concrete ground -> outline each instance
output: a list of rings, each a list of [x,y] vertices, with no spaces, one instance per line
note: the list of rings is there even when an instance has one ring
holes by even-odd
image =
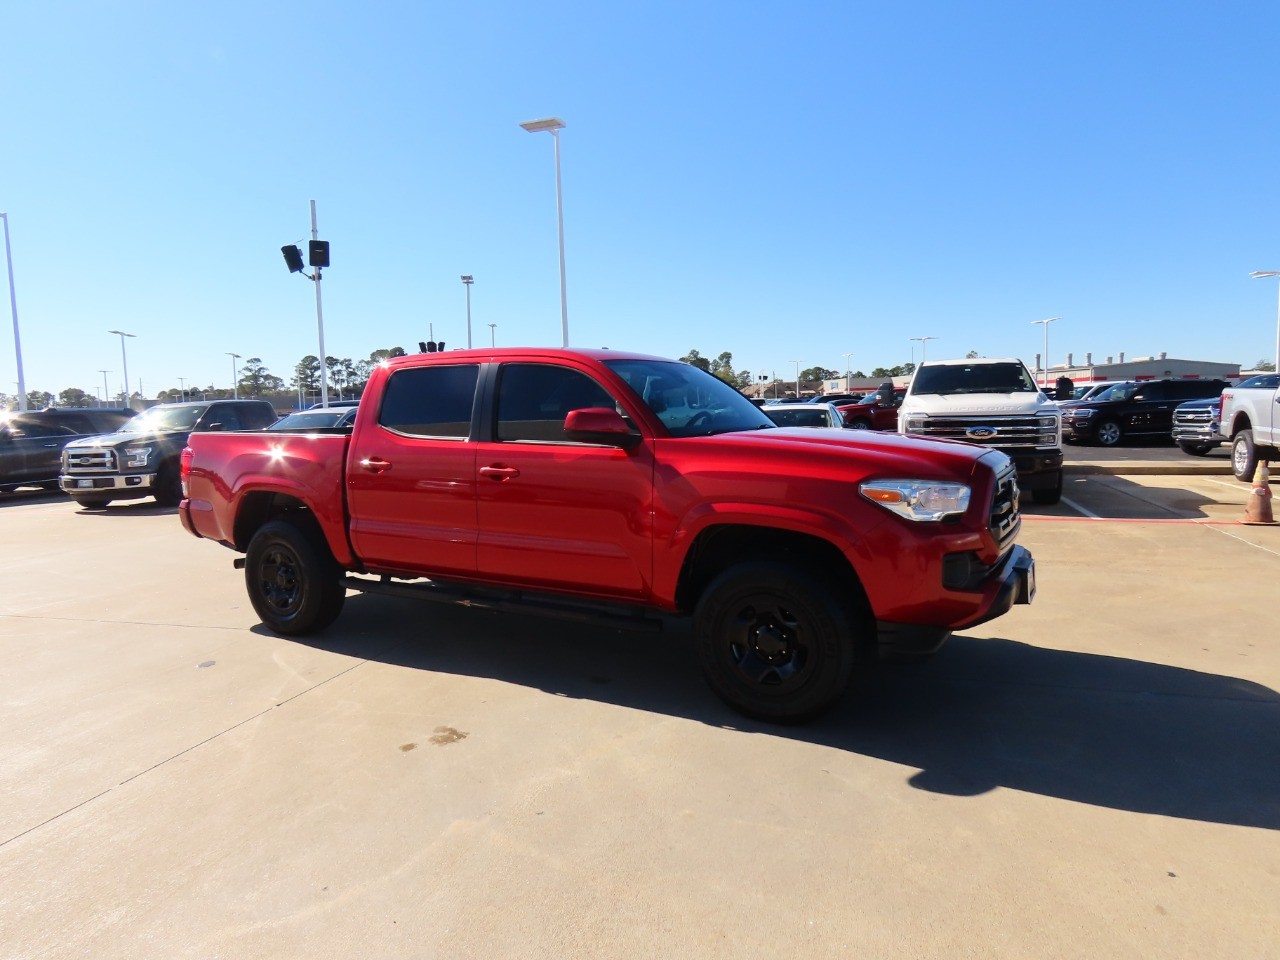
[[[1062,505],[1027,508],[1021,541],[1037,556],[1039,594],[1034,604],[955,638],[929,663],[894,666],[822,721],[795,729],[752,724],[721,706],[701,683],[680,627],[655,637],[356,596],[334,628],[307,643],[273,637],[258,625],[228,551],[183,534],[173,513],[140,503],[85,514],[60,497],[30,494],[1,499],[0,633],[0,958],[183,958],[824,957],[955,958],[1280,957],[1280,660],[1276,615],[1280,528],[1239,526],[1247,488],[1230,478],[1073,473]]]

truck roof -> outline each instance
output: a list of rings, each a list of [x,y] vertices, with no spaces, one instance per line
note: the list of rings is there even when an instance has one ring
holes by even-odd
[[[967,365],[997,363],[1019,363],[1023,362],[1016,358],[1005,358],[984,357],[980,358],[975,358],[942,360],[928,361],[919,365],[921,367],[925,366],[952,365]]]
[[[440,353],[414,353],[389,359],[385,362],[391,367],[420,363],[426,358],[439,359],[443,362],[472,361],[482,362],[491,359],[505,359],[514,357],[585,358],[601,362],[621,359],[636,360],[649,360],[661,362],[678,362],[669,358],[628,351],[612,350],[608,348],[560,348],[527,346],[525,347],[481,348],[450,350]]]

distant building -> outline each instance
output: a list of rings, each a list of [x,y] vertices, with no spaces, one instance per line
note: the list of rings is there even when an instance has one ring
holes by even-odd
[[[1067,376],[1076,386],[1108,381],[1164,379],[1214,379],[1237,380],[1241,378],[1240,364],[1171,358],[1165,353],[1126,360],[1125,353],[1106,357],[1103,362],[1095,363],[1091,353],[1086,353],[1083,364],[1075,364],[1072,353],[1067,355],[1066,364],[1051,365],[1048,371],[1048,378],[1051,383],[1061,376]],[[1038,383],[1045,380],[1044,371],[1033,369]]]

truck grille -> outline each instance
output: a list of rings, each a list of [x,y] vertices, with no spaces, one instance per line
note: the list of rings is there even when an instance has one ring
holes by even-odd
[[[911,433],[932,438],[959,440],[997,449],[1032,448],[1056,445],[1056,436],[1046,443],[1040,440],[1043,430],[1036,416],[970,416],[947,417],[930,416],[922,426],[911,429]]]
[[[73,476],[87,476],[106,473],[114,473],[117,469],[115,451],[108,449],[81,449],[71,452],[64,450],[62,469],[64,475]]]
[[[1174,440],[1202,440],[1215,439],[1218,434],[1218,411],[1215,406],[1184,411],[1174,411],[1172,436]]]
[[[1016,469],[1010,462],[997,477],[989,518],[989,528],[993,538],[999,543],[1001,554],[1012,545],[1020,528],[1019,497]]]

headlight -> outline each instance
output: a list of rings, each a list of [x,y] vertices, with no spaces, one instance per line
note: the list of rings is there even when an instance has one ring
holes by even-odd
[[[129,467],[146,467],[152,448],[148,447],[134,447],[124,449],[127,460],[125,465]]]
[[[971,490],[967,485],[938,481],[904,480],[881,480],[861,483],[859,489],[862,496],[913,521],[937,522],[950,516],[962,514],[969,505]]]
[[[1093,409],[1089,408],[1074,409],[1071,414],[1072,416],[1080,418],[1088,418],[1093,416],[1097,412]]]
[[[924,429],[927,422],[928,418],[924,416],[913,416],[906,417],[905,426],[906,432],[916,432]]]

